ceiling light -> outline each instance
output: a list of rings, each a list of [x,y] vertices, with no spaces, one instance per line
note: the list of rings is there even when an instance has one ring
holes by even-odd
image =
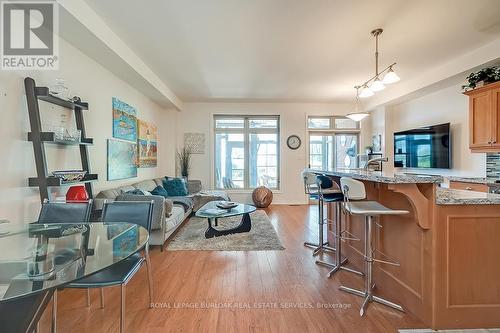
[[[394,72],[393,67],[397,63],[393,63],[385,68],[379,72],[379,53],[378,49],[379,43],[379,37],[384,30],[379,28],[372,31],[371,33],[375,38],[375,75],[357,87],[362,87],[359,97],[364,98],[373,96],[375,92],[381,91],[385,89],[385,84],[389,84],[397,82],[400,80],[399,76]],[[383,78],[382,80],[379,78]]]
[[[385,86],[381,80],[377,77],[375,79],[370,86],[370,88],[373,92],[377,92],[385,89]]]
[[[358,112],[360,113],[355,113],[347,114],[346,117],[350,118],[352,120],[357,122],[362,120],[368,116],[369,116],[369,113],[365,112]]]
[[[357,122],[360,121],[370,115],[369,114],[369,113],[361,111],[361,103],[359,99],[360,95],[359,90],[362,87],[357,86],[355,87],[356,91],[356,95],[355,112],[345,115],[352,120]],[[362,91],[366,89],[371,92],[372,95],[374,93],[367,87],[366,87],[362,89]]]
[[[390,84],[398,82],[400,80],[399,76],[395,73],[392,67],[390,67],[388,72],[385,75],[382,81],[385,84]]]
[[[360,92],[359,97],[363,98],[370,97],[374,95],[374,92],[366,85],[364,85]]]

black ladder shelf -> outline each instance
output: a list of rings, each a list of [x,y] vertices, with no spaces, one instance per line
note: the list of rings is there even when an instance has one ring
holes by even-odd
[[[24,80],[29,117],[31,130],[28,134],[28,138],[33,144],[37,176],[29,178],[28,185],[32,187],[39,187],[40,197],[42,203],[45,199],[49,199],[49,187],[64,186],[83,183],[90,197],[92,197],[92,182],[98,180],[98,174],[90,174],[90,165],[88,155],[88,146],[93,144],[93,139],[86,137],[83,114],[83,110],[88,110],[88,104],[83,102],[71,102],[50,94],[48,87],[37,87],[34,80],[28,76]],[[79,145],[82,169],[88,172],[80,182],[65,182],[58,178],[48,174],[45,150],[45,143],[64,145]],[[38,101],[40,100],[73,110],[75,114],[76,128],[81,131],[81,142],[73,142],[57,140],[54,132],[43,132],[42,129]]]

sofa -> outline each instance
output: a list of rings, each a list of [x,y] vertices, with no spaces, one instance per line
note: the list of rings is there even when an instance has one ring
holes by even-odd
[[[111,189],[104,190],[98,193],[94,200],[94,209],[98,210],[102,209],[103,201],[154,201],[153,206],[153,212],[152,231],[150,237],[150,244],[163,246],[165,242],[190,215],[195,212],[207,202],[217,200],[230,200],[225,191],[202,191],[201,181],[197,180],[188,180],[187,184],[189,195],[181,197],[165,197],[158,195],[140,195],[126,193],[138,189],[144,191],[150,192],[158,186],[163,186],[163,181],[166,177],[162,177],[143,181],[129,185]]]

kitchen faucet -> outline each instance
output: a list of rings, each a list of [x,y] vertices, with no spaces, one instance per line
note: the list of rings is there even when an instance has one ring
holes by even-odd
[[[377,157],[379,158],[374,158],[367,161],[364,167],[364,170],[368,170],[370,164],[372,164],[378,162],[388,162],[388,158],[386,157]]]

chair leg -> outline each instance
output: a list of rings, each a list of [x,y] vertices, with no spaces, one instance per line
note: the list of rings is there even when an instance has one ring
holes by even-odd
[[[91,288],[87,288],[86,291],[86,295],[87,307],[90,307],[91,305],[90,289]]]
[[[56,288],[52,297],[52,316],[51,331],[52,333],[56,333],[57,331],[57,290]]]
[[[104,288],[100,288],[100,296],[101,308],[104,308]]]
[[[149,252],[149,247],[150,246],[146,245],[145,252],[146,264],[148,276],[148,280],[149,294],[150,301],[149,308],[152,308],[153,306],[153,284],[152,273],[152,269],[150,261]]]
[[[120,318],[120,333],[124,333],[125,331],[125,301],[126,291],[125,284],[121,284],[121,299]]]

